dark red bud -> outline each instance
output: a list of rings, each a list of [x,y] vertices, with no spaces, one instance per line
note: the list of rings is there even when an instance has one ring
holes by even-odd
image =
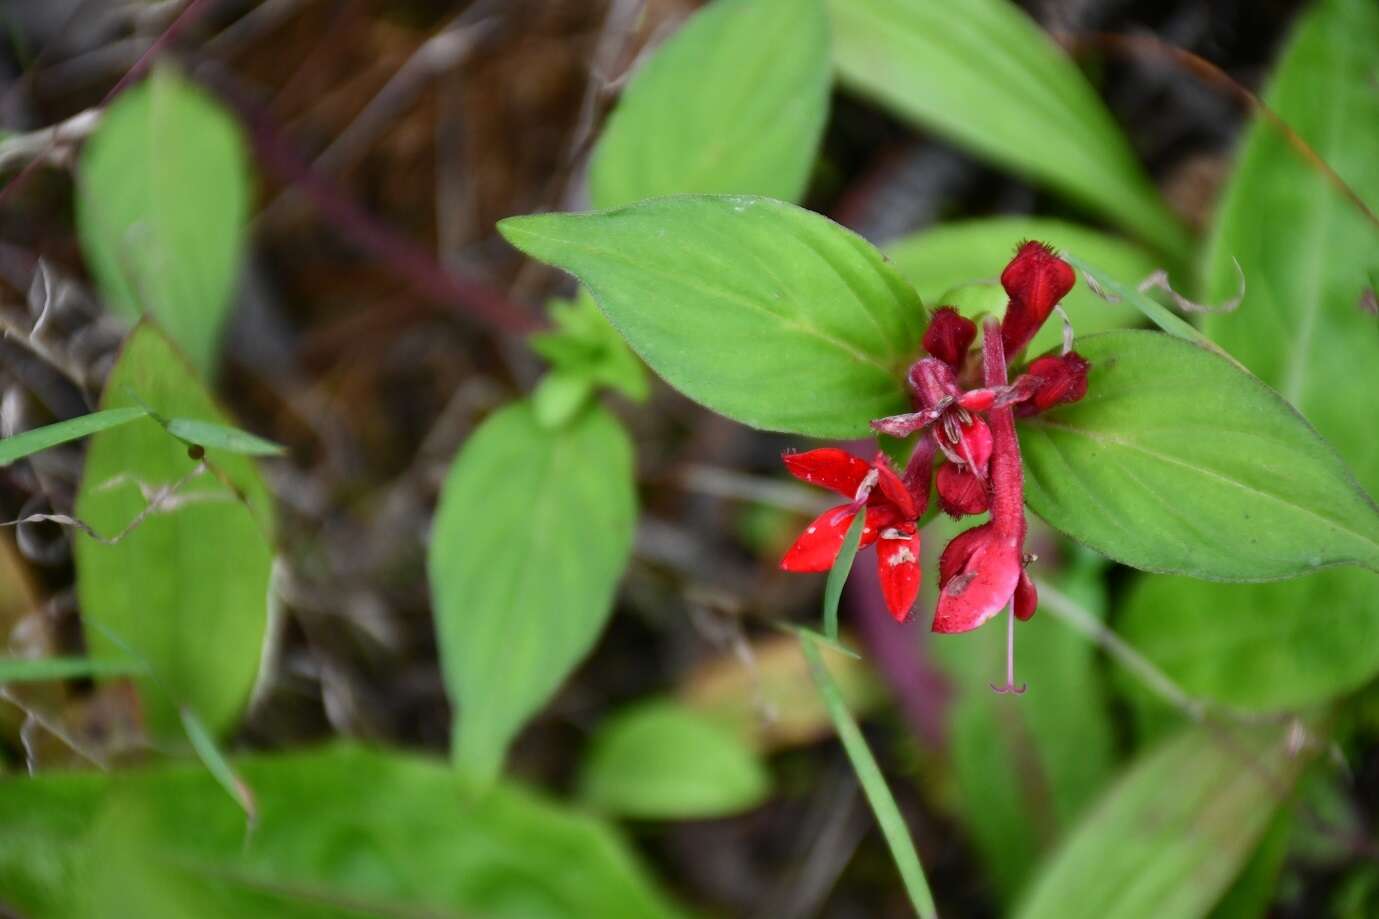
[[[989,508],[989,496],[985,482],[974,473],[950,462],[939,467],[937,474],[937,489],[942,510],[955,519],[965,515],[974,515],[983,513]]]
[[[1051,247],[1039,242],[1025,242],[1019,248],[1016,255],[1001,274],[1001,282],[1010,299],[1002,326],[1002,335],[1006,356],[1012,357],[1029,342],[1043,325],[1055,306],[1071,289],[1075,282],[1075,273],[1071,266],[1056,256]]]
[[[1083,398],[1087,393],[1090,363],[1074,351],[1062,356],[1045,356],[1038,358],[1029,365],[1025,376],[1035,381],[1033,392],[1029,399],[1019,407],[1019,414],[1025,416],[1048,410],[1056,405],[1075,402]]]
[[[1038,595],[1036,586],[1026,572],[1022,570],[1016,588],[1013,600],[1015,617],[1021,621],[1027,621],[1034,615],[1038,602]]]
[[[934,312],[922,341],[925,351],[957,370],[960,366],[977,335],[977,327],[973,321],[962,316],[953,307],[943,306]]]

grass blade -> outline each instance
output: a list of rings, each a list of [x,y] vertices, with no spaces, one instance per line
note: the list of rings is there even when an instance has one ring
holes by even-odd
[[[860,783],[881,828],[901,876],[913,908],[921,919],[936,919],[937,913],[923,869],[898,807],[861,732],[843,700],[840,691],[825,667],[814,639],[802,632],[801,646],[806,662]]]
[[[179,710],[183,726],[187,736],[199,758],[219,784],[223,787],[245,812],[251,829],[257,818],[257,809],[253,795],[247,784],[239,777],[220,750],[206,725],[192,709],[182,705]]]
[[[856,515],[845,536],[844,542],[827,578],[823,604],[823,613],[824,635],[833,644],[838,644],[838,608],[843,587],[849,574],[858,551],[867,515],[864,507]]]
[[[102,660],[68,657],[54,658],[0,658],[0,685],[9,683],[60,680],[89,677],[113,677],[140,674],[145,669],[133,661]]]
[[[138,406],[99,411],[18,434],[0,441],[0,466],[4,466],[29,455],[97,432],[121,425],[145,416],[147,412]]]

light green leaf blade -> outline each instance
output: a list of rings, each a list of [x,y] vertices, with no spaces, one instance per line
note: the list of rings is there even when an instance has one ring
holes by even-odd
[[[243,814],[200,765],[163,766],[117,773],[58,773],[0,781],[0,886],[8,903],[29,915],[71,915],[64,907],[84,887],[83,843],[88,830],[117,794],[141,808],[145,842],[182,876],[234,894],[232,915],[452,915],[518,919],[662,919],[680,914],[651,883],[626,846],[603,822],[570,811],[517,785],[475,786],[440,760],[337,745],[321,750],[236,758],[231,766],[258,795],[260,821],[246,836]],[[352,910],[326,907],[353,902],[367,904]],[[285,902],[298,908],[280,914]]]
[[[237,126],[219,105],[167,66],[159,66],[144,83],[124,92],[103,116],[100,127],[84,147],[78,170],[77,225],[83,251],[91,270],[112,309],[130,318],[153,314],[205,377],[214,369],[218,339],[229,310],[245,236],[251,194],[246,149]]]
[[[522,726],[547,703],[573,668],[592,648],[608,618],[617,585],[630,552],[636,512],[632,445],[616,420],[596,404],[557,432],[542,429],[530,404],[522,401],[495,413],[463,444],[443,487],[427,559],[445,683],[457,714],[452,737],[456,761],[479,777],[490,778],[500,771],[507,746]]]
[[[1283,729],[1253,730],[1217,727],[1192,727],[1142,756],[1106,793],[1048,863],[1014,914],[1018,919],[1192,919],[1206,915],[1228,887],[1270,825],[1275,810],[1291,791],[1302,765],[1302,758],[1288,750]]]
[[[109,678],[135,675],[143,672],[144,668],[135,662],[116,660],[95,660],[84,658],[22,658],[0,657],[0,685],[18,682],[35,682],[84,678]]]
[[[1078,203],[1117,222],[1167,253],[1179,255],[1186,251],[1187,235],[1153,188],[1122,133],[1074,63],[1015,4],[1005,0],[830,0],[835,58],[843,83],[878,101],[921,128],[938,133],[978,155],[1050,187]]]
[[[28,455],[144,417],[148,413],[141,407],[135,406],[97,412],[27,431],[0,441],[0,466],[7,465]]]
[[[206,455],[243,496],[242,500],[212,474],[186,479],[171,498],[175,503],[147,516],[114,545],[104,545],[81,533],[75,543],[78,594],[93,660],[141,660],[151,669],[141,697],[145,714],[156,735],[182,737],[179,703],[194,707],[213,733],[222,733],[234,722],[256,679],[266,627],[273,515],[268,492],[251,459],[210,448]],[[148,506],[140,487],[165,488],[184,480],[197,467],[185,448],[150,419],[101,432],[91,438],[75,514],[108,539],[117,536]],[[221,425],[228,421],[172,346],[152,325],[141,324],[131,335],[107,381],[102,407],[118,408],[142,402],[161,415],[207,420]]]
[[[1323,567],[1350,564],[1379,568],[1379,511],[1337,455],[1277,394],[1218,354],[1170,336],[1148,331],[1105,332],[1082,340],[1078,349],[1092,364],[1086,399],[1020,422],[1027,502],[1032,509],[1057,529],[1113,559],[1136,568],[1217,580],[1263,580],[1287,578]]]
[[[908,410],[902,376],[920,341],[927,316],[916,294],[866,241],[817,214],[771,199],[737,196],[682,196],[652,200],[619,210],[582,214],[552,214],[507,219],[498,228],[516,248],[573,274],[586,284],[611,322],[656,372],[691,398],[724,415],[754,427],[832,438],[866,437],[871,419]]]
[[[569,422],[585,405],[594,394],[593,381],[587,373],[556,369],[546,374],[532,393],[531,400],[536,419],[544,428],[555,430]]]
[[[218,449],[247,456],[277,456],[287,452],[283,446],[236,428],[197,419],[174,418],[167,421],[165,428],[169,434],[189,444]]]
[[[652,699],[615,713],[599,727],[581,769],[578,785],[578,799],[596,810],[613,815],[641,819],[680,820],[720,817],[751,809],[769,795],[770,779],[763,765],[737,735],[679,702]]]
[[[824,702],[839,738],[847,754],[892,855],[913,908],[920,919],[934,919],[937,915],[931,891],[904,819],[867,743],[823,661],[819,646],[810,635],[800,633],[800,646],[813,680]]]
[[[717,0],[697,13],[647,61],[631,82],[607,122],[591,161],[590,190],[595,208],[620,207],[642,199],[682,193],[741,193],[798,201],[812,169],[827,113],[831,79],[828,27],[822,0]]]
[[[1379,326],[1356,305],[1379,259],[1379,232],[1266,120],[1258,119],[1248,133],[1234,175],[1223,196],[1208,255],[1205,298],[1214,300],[1235,295],[1237,259],[1248,280],[1245,299],[1236,312],[1206,316],[1203,329],[1268,384],[1276,386],[1338,451],[1373,495],[1379,488],[1379,443],[1361,407],[1374,405],[1373,367],[1379,366]],[[1255,709],[1285,709],[1318,703],[1355,689],[1379,672],[1379,579],[1366,571],[1327,571],[1288,584],[1220,585],[1161,578],[1135,585],[1122,626],[1126,637],[1189,691],[1206,698]],[[1372,82],[1379,63],[1379,9],[1365,0],[1326,0],[1301,20],[1263,97],[1365,200],[1379,205],[1379,97]]]
[[[1025,239],[1049,243],[1060,251],[1078,253],[1105,267],[1115,277],[1140,280],[1161,266],[1152,255],[1138,245],[1086,227],[1056,219],[1025,217],[993,217],[950,222],[909,236],[887,246],[885,252],[897,271],[913,284],[925,302],[933,307],[949,302],[943,297],[958,288],[977,287],[991,291],[998,310],[1003,310],[1006,298],[998,280],[1001,272],[1013,256],[1016,246]],[[1128,303],[1110,303],[1094,294],[1084,283],[1077,284],[1061,303],[1079,336],[1140,324],[1140,313]],[[1062,328],[1056,317],[1037,334],[1028,347],[1028,354],[1038,354],[1061,344]]]
[[[1344,570],[1320,572],[1277,584],[1257,585],[1206,583],[1186,578],[1156,577],[1138,579],[1127,598],[1119,629],[1126,640],[1190,694],[1241,708],[1260,710],[1292,710],[1320,703],[1360,688],[1379,671],[1379,614],[1373,601],[1379,588],[1379,577],[1370,571]]]

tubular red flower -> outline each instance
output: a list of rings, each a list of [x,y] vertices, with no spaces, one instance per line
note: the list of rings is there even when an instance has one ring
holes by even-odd
[[[941,589],[933,628],[937,632],[960,632],[976,628],[1010,604],[1023,572],[1022,557],[1026,526],[1023,508],[1023,482],[1018,441],[1015,433],[1013,409],[1009,406],[993,407],[988,416],[993,445],[990,463],[990,499],[992,518],[989,524],[968,531],[950,544],[940,564]],[[985,324],[983,360],[984,384],[993,390],[1007,386],[1007,372],[1000,328],[992,319]]]
[[[953,463],[946,463],[939,467],[937,474],[937,489],[942,510],[953,518],[984,513],[989,508],[989,500],[985,481],[970,470]]]
[[[942,306],[934,312],[922,340],[923,350],[956,370],[960,368],[976,337],[977,327],[973,321],[962,316],[952,306]]]
[[[1042,326],[1055,306],[1073,287],[1076,278],[1072,267],[1056,256],[1051,248],[1041,242],[1024,242],[1001,275],[1001,282],[1010,299],[1002,326],[1004,352],[1013,357],[1023,348]]]
[[[1079,401],[1086,395],[1090,363],[1073,350],[1062,356],[1042,356],[1030,363],[1025,374],[1017,384],[1020,388],[1030,390],[1029,399],[1019,405],[1017,412],[1022,417],[1045,411],[1057,405]],[[1026,378],[1033,379],[1032,383],[1025,383]]]
[[[858,512],[866,513],[859,548],[877,545],[877,564],[887,605],[894,618],[904,621],[916,598],[920,581],[920,536],[915,522],[928,498],[928,478],[923,479],[924,491],[918,503],[908,484],[912,472],[907,469],[907,480],[901,480],[882,453],[869,464],[837,448],[824,448],[782,457],[788,470],[800,480],[825,487],[852,500],[826,511],[809,524],[779,564],[782,569],[795,572],[820,572],[829,570],[835,563]]]

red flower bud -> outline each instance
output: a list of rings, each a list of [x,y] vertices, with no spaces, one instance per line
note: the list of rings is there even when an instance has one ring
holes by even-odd
[[[1047,410],[1059,404],[1076,402],[1083,398],[1087,391],[1090,363],[1074,351],[1062,356],[1044,356],[1036,359],[1028,366],[1025,377],[1033,378],[1033,391],[1028,400],[1019,406],[1018,412],[1023,417]]]
[[[977,334],[977,327],[973,321],[961,316],[954,307],[944,306],[934,312],[922,341],[924,350],[955,369],[960,367]]]
[[[1001,282],[1010,299],[1002,326],[1002,335],[1005,354],[1013,358],[1040,329],[1056,305],[1069,291],[1075,283],[1075,274],[1071,266],[1056,256],[1050,246],[1036,242],[1024,242],[1001,275]]]
[[[1022,570],[1014,595],[1014,616],[1021,621],[1027,621],[1034,615],[1038,602],[1038,595],[1036,586],[1026,572]]]
[[[969,470],[952,463],[946,463],[939,467],[937,475],[937,489],[942,510],[955,519],[965,515],[974,515],[986,512],[989,505],[989,498],[985,481]]]

